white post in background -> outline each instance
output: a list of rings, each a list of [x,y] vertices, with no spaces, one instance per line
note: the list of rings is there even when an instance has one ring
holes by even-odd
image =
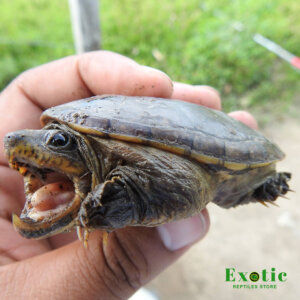
[[[101,45],[100,23],[99,10],[99,0],[69,0],[69,3],[71,14],[72,27],[75,44],[76,52],[79,53],[87,52],[88,51],[99,50]]]

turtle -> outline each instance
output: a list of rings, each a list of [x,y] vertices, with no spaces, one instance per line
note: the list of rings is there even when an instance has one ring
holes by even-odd
[[[10,167],[20,172],[24,177],[26,201],[20,216],[13,214],[13,223],[16,230],[24,237],[38,239],[77,228],[80,239],[91,230],[98,229],[108,232],[127,226],[155,226],[195,215],[212,202],[224,208],[228,208],[252,202],[273,203],[278,196],[283,196],[290,190],[288,184],[291,174],[287,172],[276,172],[276,163],[284,158],[284,154],[279,148],[260,133],[235,120],[223,112],[179,100],[149,97],[140,97],[116,95],[104,95],[78,100],[47,109],[41,114],[41,124],[43,128],[39,130],[20,130],[7,134],[4,140],[5,150]]]

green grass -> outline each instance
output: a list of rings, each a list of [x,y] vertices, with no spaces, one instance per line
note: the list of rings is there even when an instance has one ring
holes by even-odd
[[[173,80],[182,81],[194,84],[206,84],[214,86],[221,92],[225,110],[240,109],[254,109],[261,107],[271,114],[275,106],[279,111],[287,109],[300,93],[299,74],[284,62],[251,40],[251,34],[257,32],[273,40],[299,56],[299,40],[300,24],[298,20],[300,9],[300,2],[296,0],[282,1],[253,0],[237,1],[213,0],[201,1],[167,0],[163,1],[147,0],[101,0],[102,47],[131,57],[140,63],[161,69],[171,76]],[[74,53],[67,1],[48,0],[2,0],[0,7],[0,90],[22,71],[40,64]],[[245,31],[239,32],[234,29],[235,22],[241,22],[245,27]]]

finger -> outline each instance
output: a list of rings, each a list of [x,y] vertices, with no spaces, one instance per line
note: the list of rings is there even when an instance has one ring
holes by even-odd
[[[230,116],[243,123],[251,128],[256,130],[258,129],[258,125],[257,122],[251,114],[245,111],[236,111],[229,113],[229,117]]]
[[[200,239],[203,238],[208,231],[210,223],[207,209],[204,209],[200,214],[190,218],[181,220],[176,222],[168,223],[161,226],[157,227],[158,231],[163,243],[168,250],[174,251],[191,244]]]
[[[209,86],[199,85],[195,86],[183,83],[175,82],[174,82],[172,98],[174,99],[178,99],[193,103],[194,103],[205,106],[211,108],[220,110],[221,108],[221,100],[218,92],[213,88]]]
[[[31,298],[42,299],[46,297],[53,299],[65,299],[66,295],[71,299],[99,299],[100,294],[102,299],[126,299],[131,295],[141,286],[145,284],[172,263],[188,249],[190,245],[202,238],[208,230],[209,222],[207,211],[205,211],[199,216],[185,220],[184,226],[182,221],[172,223],[167,230],[168,232],[163,239],[156,229],[143,227],[138,228],[130,227],[113,232],[109,235],[107,246],[103,246],[101,233],[97,231],[92,234],[87,249],[78,241],[43,255],[19,263],[6,266],[1,270],[6,277],[0,283],[1,291],[4,291],[4,299],[7,294],[12,298],[20,294],[21,288],[23,299],[30,294]],[[164,240],[167,235],[169,241],[176,241],[177,246],[174,251],[167,247]],[[185,241],[178,243],[181,237]],[[23,276],[29,272],[31,276]],[[14,282],[18,282],[17,287]],[[187,234],[190,238],[186,239]]]
[[[43,109],[77,99],[87,97],[98,94],[112,94],[139,95],[161,97],[171,97],[173,87],[170,78],[162,72],[151,68],[142,66],[130,59],[114,53],[103,51],[98,51],[76,56],[68,57],[30,70],[22,74],[15,80],[11,84],[0,96],[0,164],[5,164],[7,163],[3,153],[3,138],[6,133],[24,128],[29,128],[36,129],[40,127],[39,118]]]
[[[172,92],[172,83],[168,76],[159,70],[139,65],[134,61],[126,57],[112,52],[104,51],[97,51],[75,56],[68,57],[45,65],[29,71],[20,76],[16,82],[30,99],[40,107],[44,109],[53,106],[70,101],[95,95],[108,94],[137,95],[163,97],[169,97]]]
[[[8,167],[0,166],[0,218],[11,219],[12,212],[19,213],[23,207],[25,201],[24,190],[24,182],[22,176],[17,172],[13,170]]]

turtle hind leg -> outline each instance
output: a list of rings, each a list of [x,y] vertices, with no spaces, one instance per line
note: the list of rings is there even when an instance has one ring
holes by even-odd
[[[281,172],[283,173],[277,173],[275,176],[270,178],[255,190],[252,197],[258,201],[260,201],[265,202],[263,201],[270,202],[275,201],[279,196],[283,196],[284,195],[289,191],[290,191],[289,186],[287,182],[291,179],[291,174],[286,172]]]

